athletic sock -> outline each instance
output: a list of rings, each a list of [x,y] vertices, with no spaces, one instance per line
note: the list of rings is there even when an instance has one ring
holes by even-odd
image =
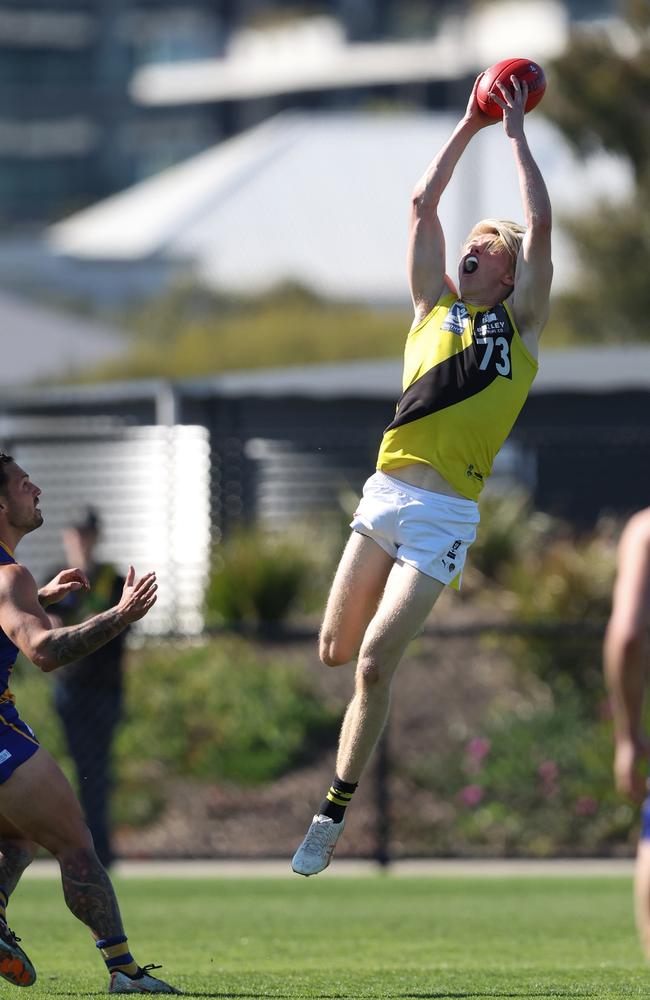
[[[326,797],[321,804],[319,810],[319,814],[329,817],[336,823],[342,822],[347,808],[359,783],[352,783],[346,782],[336,776],[330,787]]]
[[[97,940],[95,945],[101,952],[109,972],[120,971],[132,977],[137,975],[139,968],[129,950],[128,939],[124,934],[110,938]]]
[[[4,887],[0,886],[0,919],[6,923],[6,908],[8,904],[8,895]]]

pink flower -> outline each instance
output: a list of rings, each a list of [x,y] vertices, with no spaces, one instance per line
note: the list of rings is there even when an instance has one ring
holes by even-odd
[[[470,808],[476,807],[482,800],[484,796],[484,790],[480,785],[471,784],[473,785],[468,785],[459,791],[458,797],[462,804]]]
[[[559,769],[557,763],[551,760],[547,760],[538,766],[538,773],[544,783],[554,783],[557,779],[559,775]]]
[[[476,737],[467,745],[466,752],[469,757],[476,762],[481,762],[487,755],[491,748],[491,740],[484,738]]]
[[[581,796],[577,801],[575,805],[575,811],[577,815],[583,816],[587,816],[595,814],[598,808],[598,802],[593,796]]]

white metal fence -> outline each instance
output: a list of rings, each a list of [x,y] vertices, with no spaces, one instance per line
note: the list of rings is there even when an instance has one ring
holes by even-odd
[[[107,419],[38,418],[15,418],[0,425],[0,448],[11,453],[43,492],[41,504],[45,520],[41,528],[24,538],[17,555],[41,583],[50,568],[64,563],[62,532],[77,509],[89,504],[97,509],[103,526],[97,557],[115,563],[123,573],[131,562],[139,574],[155,568],[159,581],[158,602],[139,627],[144,634],[199,633],[203,625],[202,600],[210,562],[210,448],[207,430],[199,426],[167,426],[129,427]]]

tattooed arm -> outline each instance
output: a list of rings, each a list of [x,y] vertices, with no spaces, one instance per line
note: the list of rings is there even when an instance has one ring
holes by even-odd
[[[82,658],[108,642],[132,623],[144,617],[156,601],[156,573],[149,573],[136,581],[133,566],[129,568],[121,597],[117,605],[81,624],[58,628],[54,627],[39,602],[38,590],[33,577],[23,566],[17,564],[4,567],[0,577],[0,627],[23,654],[45,672]]]

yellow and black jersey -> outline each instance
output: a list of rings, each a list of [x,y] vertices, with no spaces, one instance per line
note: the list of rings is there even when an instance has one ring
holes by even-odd
[[[523,343],[508,305],[504,302],[488,308],[466,304],[451,293],[445,293],[433,309],[409,334],[405,347],[403,389],[394,420],[385,430],[376,467],[386,473],[412,463],[430,464],[463,496],[476,501],[492,468],[494,458],[508,435],[525,401],[539,366]]]

